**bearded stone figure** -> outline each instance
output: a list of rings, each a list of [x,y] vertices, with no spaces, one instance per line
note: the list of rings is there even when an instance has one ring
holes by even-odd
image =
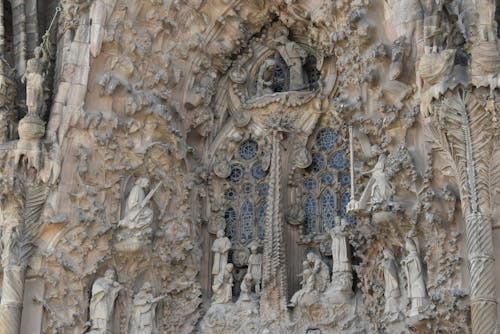
[[[145,190],[149,185],[149,179],[143,177],[138,179],[132,188],[127,199],[125,211],[125,217],[119,222],[119,226],[131,229],[144,229],[149,227],[153,219],[153,210],[147,207],[144,202],[145,198]]]
[[[408,255],[404,258],[403,263],[407,279],[408,298],[411,304],[408,316],[411,317],[421,314],[428,304],[426,287],[424,279],[424,275],[423,266],[415,244],[412,239],[406,239],[406,245],[405,245]]]
[[[112,334],[111,321],[114,310],[115,301],[122,286],[116,280],[116,274],[114,269],[108,269],[105,273],[104,277],[96,279],[92,287],[92,295],[90,303],[90,331],[87,333],[96,334]]]
[[[228,253],[231,247],[231,242],[228,238],[224,236],[224,231],[220,229],[217,233],[217,238],[214,242],[211,249],[214,254],[212,270],[212,275],[217,275],[224,271],[224,269],[227,265]]]

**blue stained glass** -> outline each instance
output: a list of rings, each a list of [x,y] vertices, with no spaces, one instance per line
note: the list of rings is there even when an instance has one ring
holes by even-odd
[[[341,185],[344,186],[349,186],[350,184],[350,175],[346,173],[342,173],[340,180]]]
[[[248,240],[253,239],[253,232],[254,211],[252,203],[248,202],[245,202],[242,207],[242,213],[241,217],[242,225],[242,239]]]
[[[236,191],[232,188],[229,189],[225,191],[225,196],[226,200],[230,200],[230,201],[235,199],[236,197]]]
[[[228,237],[228,238],[232,240],[235,238],[236,234],[236,211],[232,208],[228,208],[225,212],[224,216],[226,224],[225,233]]]
[[[259,186],[259,196],[260,196],[264,197],[268,195],[269,189],[269,188],[268,184],[263,184]]]
[[[233,164],[231,167],[231,173],[229,177],[230,181],[234,183],[237,183],[241,181],[245,174],[245,169],[242,165],[238,164]]]
[[[314,198],[310,197],[306,199],[305,206],[305,221],[306,219],[305,228],[305,235],[310,234],[315,232],[316,230],[316,219],[317,221],[316,214],[316,201]]]
[[[345,158],[344,152],[340,151],[334,153],[330,160],[330,166],[338,170],[342,170],[348,167],[349,165],[348,161]]]
[[[321,150],[325,152],[329,152],[337,145],[339,137],[338,133],[334,131],[335,130],[329,128],[325,128],[325,129],[320,130],[317,135],[316,140],[317,144]]]
[[[259,181],[265,177],[267,173],[264,169],[263,170],[262,163],[261,161],[257,161],[252,167],[251,170],[251,174],[254,179],[258,181]]]
[[[258,208],[257,217],[258,232],[258,236],[260,240],[263,240],[265,235],[265,228],[264,230],[265,222],[265,217],[267,208],[267,204],[263,204]]]
[[[310,166],[309,165],[308,170],[314,173],[318,173],[320,171],[325,167],[326,163],[326,161],[323,155],[318,153],[313,153],[312,156],[312,162]]]
[[[313,190],[316,186],[316,181],[313,179],[307,179],[305,183],[304,184],[305,188],[308,190]]]
[[[347,220],[348,223],[352,224],[355,222],[355,218],[348,214],[347,215],[347,210],[346,208],[351,198],[350,199],[350,194],[351,193],[347,192],[343,194],[341,198],[341,217],[346,220]]]
[[[334,178],[332,174],[331,173],[327,173],[322,176],[322,183],[325,184],[332,184],[334,182]]]
[[[239,150],[240,157],[244,160],[252,160],[257,157],[258,149],[258,145],[255,141],[251,140],[247,140],[241,144]]]
[[[252,193],[253,189],[253,186],[249,183],[245,183],[243,186],[243,191],[245,194],[249,194]]]
[[[321,198],[321,214],[322,224],[325,232],[332,228],[334,224],[335,212],[335,200],[333,194],[328,190],[324,192]]]

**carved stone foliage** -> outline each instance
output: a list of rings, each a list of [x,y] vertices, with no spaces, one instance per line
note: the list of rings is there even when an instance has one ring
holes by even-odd
[[[5,1],[0,7],[0,234],[1,263],[0,333],[425,333],[494,333],[498,326],[498,237],[500,196],[499,113],[500,62],[497,5],[491,1],[451,0],[447,1],[217,0],[77,0],[47,1],[47,8],[28,1]]]

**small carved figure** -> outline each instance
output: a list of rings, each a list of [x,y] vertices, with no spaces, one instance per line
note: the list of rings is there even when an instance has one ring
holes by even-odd
[[[218,304],[224,304],[232,302],[233,272],[233,265],[230,263],[225,265],[225,268],[218,273],[215,277],[212,287],[213,295],[213,303]]]
[[[28,60],[26,64],[26,70],[21,80],[26,83],[26,103],[28,110],[28,115],[41,117],[44,110],[45,96],[44,91],[45,69],[48,59],[48,55],[43,47],[37,46],[34,51],[34,57]]]
[[[406,272],[408,295],[411,305],[408,315],[410,317],[420,315],[428,305],[427,294],[424,278],[424,273],[422,263],[414,241],[408,238],[405,245],[408,252],[408,255],[404,258],[403,263]]]
[[[386,156],[383,154],[381,154],[374,168],[366,173],[371,173],[371,177],[360,199],[360,208],[366,208],[367,204],[375,205],[390,202],[394,193],[392,186],[388,180],[385,172],[385,168]]]
[[[274,32],[273,40],[279,53],[287,65],[289,70],[289,76],[290,80],[289,87],[290,92],[304,89],[305,85],[305,75],[303,66],[308,55],[307,51],[297,43],[290,41],[288,37],[289,33],[288,29],[284,28],[279,28]]]
[[[398,274],[394,255],[391,249],[383,249],[383,258],[381,264],[383,269],[385,285],[385,303],[384,314],[387,320],[394,321],[398,318],[399,314],[399,299],[401,294],[399,287]]]
[[[257,96],[262,96],[268,94],[273,94],[273,82],[276,69],[276,61],[273,59],[266,59],[261,65],[259,69],[257,83]]]
[[[92,287],[92,294],[90,302],[90,324],[91,328],[89,333],[98,334],[103,334],[112,333],[111,326],[111,320],[114,310],[114,304],[119,292],[123,288],[116,280],[116,274],[114,269],[109,269],[105,272],[104,277],[96,279]]]
[[[314,278],[314,288],[320,292],[324,292],[326,289],[330,281],[330,271],[327,265],[321,259],[316,253],[309,252],[306,257],[308,262],[312,269],[312,274]]]
[[[255,285],[255,290],[258,295],[260,292],[260,288],[262,273],[262,254],[257,253],[258,248],[256,245],[252,245],[251,248],[251,253],[248,259],[248,272],[252,275]]]
[[[228,253],[231,247],[231,242],[229,238],[225,237],[223,229],[217,232],[217,238],[214,242],[211,249],[214,254],[213,264],[212,269],[212,275],[217,275],[224,271],[224,269],[227,265]]]
[[[151,284],[148,282],[145,282],[141,289],[133,298],[133,310],[130,333],[135,334],[152,334],[155,326],[155,312],[157,303],[167,296],[154,297]]]
[[[347,237],[346,224],[345,220],[340,220],[340,224],[336,224],[330,231],[330,235],[332,239],[332,246],[331,244],[333,262],[332,271],[335,272],[351,271],[351,265],[349,255],[349,245]]]
[[[141,230],[149,229],[153,219],[153,210],[147,207],[147,205],[154,192],[153,190],[146,199],[145,190],[149,185],[149,179],[142,177],[137,179],[136,183],[132,188],[126,201],[125,216],[119,223],[119,227],[125,227],[131,229]]]
[[[301,289],[294,293],[288,305],[289,308],[293,308],[298,305],[305,296],[314,292],[315,288],[315,284],[314,280],[313,271],[309,261],[305,260],[303,263],[302,281],[300,283],[302,287]]]
[[[257,285],[255,285],[255,281],[251,273],[247,272],[243,279],[241,284],[240,287],[240,294],[239,301],[251,301],[252,299],[252,288]]]

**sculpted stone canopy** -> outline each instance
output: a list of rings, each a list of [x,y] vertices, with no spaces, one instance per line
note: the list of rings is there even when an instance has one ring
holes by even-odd
[[[500,194],[500,94],[499,3],[481,0],[389,0],[385,1],[281,0],[127,0],[19,0],[0,3],[0,334],[90,333],[104,334],[216,333],[220,334],[273,333],[456,333],[491,334],[498,332]]]

